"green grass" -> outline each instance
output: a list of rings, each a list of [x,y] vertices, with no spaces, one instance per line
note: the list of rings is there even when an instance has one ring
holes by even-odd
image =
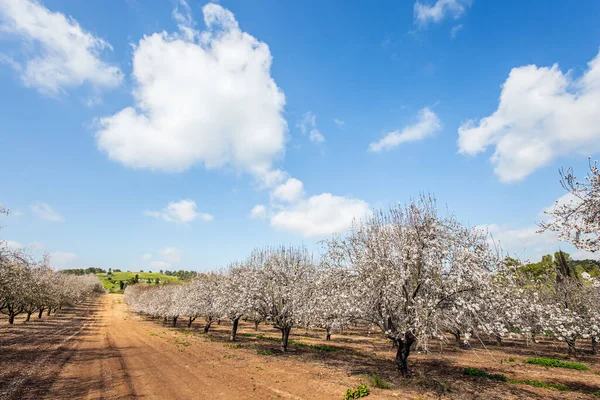
[[[343,349],[338,347],[334,347],[325,345],[314,345],[305,343],[298,341],[289,341],[289,344],[300,347],[304,347],[316,350],[328,352],[342,351]],[[260,340],[265,340],[275,342],[281,342],[280,338],[261,335],[256,335],[245,333],[242,334],[242,336],[249,337],[253,337]]]
[[[153,285],[156,278],[158,278],[161,283],[167,282],[177,282],[178,278],[175,276],[170,276],[158,273],[142,272],[114,272],[109,280],[109,275],[106,273],[100,273],[96,275],[102,283],[105,289],[112,293],[123,293],[123,291],[119,289],[120,287],[119,281],[127,282],[129,279],[133,279],[137,273],[139,281],[144,280],[151,280]],[[139,282],[143,284],[146,282]]]
[[[290,341],[289,343],[296,346],[301,347],[305,347],[320,351],[331,352],[339,351],[344,350],[340,348],[324,345],[316,345],[308,344],[297,341]]]
[[[257,349],[256,351],[258,355],[273,355],[273,352],[269,350]]]
[[[275,337],[271,337],[262,335],[250,335],[252,338],[252,336],[256,338],[256,339],[265,340],[276,342],[280,342],[282,340],[280,339]]]
[[[563,391],[570,391],[570,389],[567,385],[549,382],[546,382],[534,380],[526,380],[508,379],[505,375],[499,374],[490,374],[482,370],[475,368],[464,368],[463,373],[466,375],[484,377],[495,380],[516,384],[520,384],[532,386],[537,387],[553,389]]]
[[[578,363],[571,362],[567,362],[560,360],[548,358],[530,358],[526,360],[525,359],[524,363],[539,365],[550,367],[564,368],[568,369],[583,370],[588,370],[589,368],[585,365]]]
[[[466,367],[468,368],[464,368],[463,373],[466,375],[484,377],[494,380],[503,381],[508,381],[507,377],[501,374],[490,374],[482,370],[481,370],[474,368]]]

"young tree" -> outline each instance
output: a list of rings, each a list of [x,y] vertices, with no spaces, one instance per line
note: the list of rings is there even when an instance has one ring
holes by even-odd
[[[378,326],[397,348],[395,363],[403,376],[409,376],[408,359],[413,344],[418,341],[424,349],[430,337],[444,338],[444,329],[456,308],[464,308],[476,314],[478,306],[469,302],[469,295],[483,290],[490,272],[499,266],[500,260],[490,248],[485,234],[479,230],[472,230],[464,227],[452,216],[440,217],[433,198],[422,196],[404,208],[398,206],[386,212],[378,212],[360,224],[355,224],[348,236],[336,238],[330,242],[329,250],[342,264],[351,266],[356,277],[356,301],[361,309],[362,318]]]
[[[310,298],[314,285],[314,266],[312,256],[305,248],[283,247],[278,248],[257,250],[249,257],[249,264],[255,271],[255,280],[250,284],[257,285],[253,288],[256,298],[256,309],[266,311],[268,320],[273,326],[281,331],[281,348],[283,352],[287,351],[290,332],[293,326],[306,320],[306,316],[311,312],[308,308]]]
[[[256,285],[249,284],[256,278],[253,275],[253,270],[243,263],[234,263],[229,266],[227,273],[223,277],[218,295],[219,306],[218,307],[232,322],[232,327],[230,335],[230,340],[235,342],[240,318],[245,315],[248,315],[255,308],[257,295],[254,291]]]
[[[346,268],[341,267],[335,263],[325,260],[318,266],[315,276],[314,289],[308,301],[310,313],[306,313],[306,318],[305,325],[314,325],[326,330],[326,340],[330,341],[332,331],[336,330],[340,331],[358,318],[359,310],[353,297],[355,280],[350,271]]]
[[[28,296],[31,292],[32,278],[29,264],[31,260],[27,255],[20,250],[13,250],[0,243],[0,312],[8,315],[8,320],[9,324],[13,324],[16,316],[24,311],[27,304]]]

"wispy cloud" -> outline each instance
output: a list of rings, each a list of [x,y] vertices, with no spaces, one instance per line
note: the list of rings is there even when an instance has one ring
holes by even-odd
[[[63,222],[63,217],[59,213],[52,209],[52,207],[48,204],[43,202],[36,204],[30,206],[31,211],[42,220],[50,221],[55,222]]]
[[[374,152],[380,152],[393,149],[404,143],[422,140],[430,136],[431,136],[442,128],[442,124],[438,116],[432,111],[428,107],[421,109],[418,115],[418,123],[404,127],[402,130],[398,130],[388,133],[380,140],[369,145],[369,151]]]

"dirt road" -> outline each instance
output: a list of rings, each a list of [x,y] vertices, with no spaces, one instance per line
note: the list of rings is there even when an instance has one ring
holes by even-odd
[[[169,329],[154,321],[150,321],[129,312],[121,295],[104,295],[83,305],[69,314],[25,328],[18,324],[0,331],[0,398],[17,399],[127,399],[131,398],[160,399],[205,399],[340,398],[353,379],[349,378],[346,382],[336,382],[340,375],[333,373],[329,377],[327,370],[267,355],[260,355],[248,350],[237,351],[245,346],[241,344],[233,346],[204,335],[187,334]]]
[[[282,354],[274,336],[278,333],[271,327],[262,325],[257,333],[252,323],[241,323],[238,342],[228,342],[228,322],[212,326],[209,335],[202,334],[202,322],[196,321],[191,329],[185,328],[187,321],[181,320],[177,329],[128,311],[122,295],[100,295],[79,306],[24,323],[22,315],[12,326],[0,320],[0,399],[279,399],[341,399],[347,389],[369,381],[369,374],[375,371],[392,384],[388,390],[372,387],[368,399],[440,399],[585,399],[600,386],[597,358],[589,356],[582,359],[593,368],[588,371],[549,369],[522,363],[522,357],[551,354],[560,358],[560,349],[546,345],[538,348],[521,345],[499,349],[487,347],[476,352],[456,348],[430,355],[416,352],[413,358],[415,377],[409,381],[401,379],[392,369],[393,351],[385,338],[367,332],[338,335],[330,342],[323,342],[322,333],[295,329],[290,353]],[[500,373],[523,380],[534,379],[564,384],[576,389],[568,392],[467,377],[461,371],[467,366]],[[332,352],[311,348],[308,344],[333,346],[343,351]]]

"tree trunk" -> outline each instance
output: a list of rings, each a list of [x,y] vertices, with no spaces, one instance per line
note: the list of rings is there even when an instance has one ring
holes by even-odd
[[[576,351],[575,345],[576,341],[576,339],[572,338],[571,339],[567,339],[566,342],[568,346],[568,356],[570,356],[575,355]]]
[[[218,319],[217,321],[217,325],[220,325],[221,323],[221,319]]]
[[[592,337],[592,354],[596,355],[598,354],[597,345],[597,341],[598,343],[597,337]]]
[[[230,336],[230,341],[235,341],[240,317],[239,317],[232,320],[233,323]]]
[[[13,324],[14,323],[15,313],[13,311],[9,311],[9,317],[8,322],[9,324]]]
[[[28,322],[30,321],[31,313],[32,315],[33,311],[28,311],[27,314],[26,320],[24,321]]]
[[[259,328],[260,321],[254,321],[255,329],[255,331],[258,331],[258,326]]]
[[[326,341],[330,341],[331,339],[331,328],[327,327],[326,330]]]
[[[410,374],[407,361],[410,354],[411,348],[415,340],[413,334],[408,336],[405,340],[396,340],[397,345],[398,349],[396,355],[395,362],[398,369],[401,373],[403,377],[408,378],[410,377]]]
[[[189,328],[191,328],[192,324],[195,319],[196,318],[189,317],[189,320],[187,326]]]
[[[460,330],[456,330],[451,333],[454,335],[456,343],[460,346],[461,344],[461,334]]]
[[[165,315],[163,322],[163,324],[166,324],[168,321],[168,319]]]
[[[207,334],[210,328],[212,321],[206,323],[203,330],[204,334]]]
[[[538,343],[536,337],[536,333],[537,332],[533,331],[531,333],[532,342],[534,343]]]
[[[288,347],[289,336],[291,329],[291,327],[286,327],[281,329],[282,333],[282,335],[281,348],[282,352],[286,352]]]
[[[178,316],[174,316],[172,320],[172,326],[175,327],[176,327]]]
[[[43,315],[44,308],[40,308],[38,315],[38,319],[41,319],[42,317],[42,313]]]
[[[50,316],[51,314],[51,307],[49,307],[47,311],[47,316]]]
[[[501,346],[502,344],[502,337],[499,335],[497,335],[496,338],[496,342],[498,346]]]

